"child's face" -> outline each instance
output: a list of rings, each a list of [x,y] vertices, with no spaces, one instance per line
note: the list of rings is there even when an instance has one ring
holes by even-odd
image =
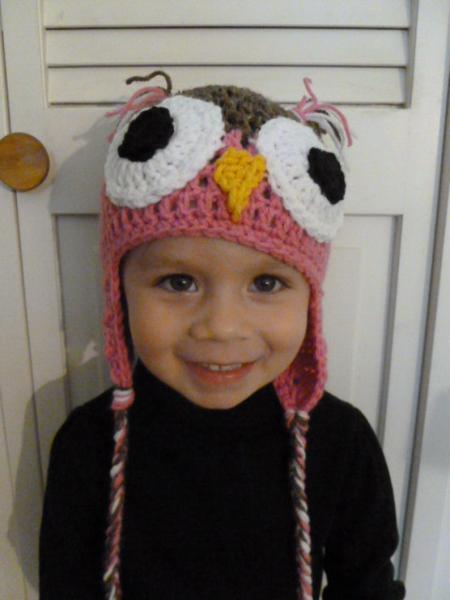
[[[167,238],[137,247],[125,259],[123,275],[131,334],[136,353],[149,371],[194,403],[206,408],[231,408],[274,379],[288,367],[295,357],[305,337],[309,296],[309,285],[299,272],[266,254],[238,244],[217,239],[195,238]],[[218,371],[218,365],[227,369]]]

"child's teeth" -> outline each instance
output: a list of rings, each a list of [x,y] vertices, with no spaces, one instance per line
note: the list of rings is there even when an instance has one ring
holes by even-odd
[[[202,366],[210,370],[215,371],[229,371],[237,369],[241,367],[242,367],[242,363],[237,363],[228,365],[224,365],[212,364],[202,363]]]

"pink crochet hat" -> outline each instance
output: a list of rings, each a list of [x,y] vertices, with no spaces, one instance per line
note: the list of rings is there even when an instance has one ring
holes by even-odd
[[[111,138],[106,162],[101,211],[101,256],[103,261],[105,302],[104,317],[105,352],[115,388],[112,406],[115,418],[115,447],[113,460],[110,509],[104,579],[109,598],[120,598],[120,547],[127,445],[127,410],[133,402],[133,352],[130,346],[123,306],[120,266],[125,253],[141,244],[166,237],[195,236],[217,238],[238,243],[266,253],[300,271],[310,285],[307,333],[298,354],[290,366],[273,383],[285,412],[287,425],[293,434],[294,452],[292,487],[298,519],[298,563],[301,599],[312,600],[309,529],[304,481],[306,436],[309,413],[323,395],[326,378],[326,346],[322,332],[322,289],[332,240],[342,222],[345,179],[341,166],[344,141],[351,145],[351,136],[345,118],[336,107],[318,102],[312,91],[310,79],[303,80],[309,94],[291,112],[248,89],[231,86],[205,86],[171,95],[171,82],[166,74],[157,72],[166,78],[167,89],[148,87],[138,90],[124,106],[112,114],[121,117]],[[339,158],[324,146],[320,133],[328,133],[335,144]]]

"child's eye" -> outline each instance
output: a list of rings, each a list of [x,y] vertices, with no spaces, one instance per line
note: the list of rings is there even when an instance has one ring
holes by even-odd
[[[166,276],[161,279],[156,285],[167,291],[174,292],[193,292],[197,290],[194,278],[188,275],[182,274],[173,274],[175,275]]]
[[[252,285],[252,291],[271,293],[280,291],[284,287],[286,287],[284,283],[277,277],[269,275],[262,275],[255,278]]]

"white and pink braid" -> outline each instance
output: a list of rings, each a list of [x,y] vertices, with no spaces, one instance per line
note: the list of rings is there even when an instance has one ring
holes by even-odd
[[[116,389],[114,393],[112,408],[114,416],[114,448],[112,466],[110,473],[111,478],[108,526],[106,533],[105,553],[106,557],[104,574],[103,578],[108,600],[120,600],[122,596],[120,581],[120,545],[122,529],[124,498],[125,500],[125,472],[128,447],[128,409],[134,401],[134,390],[122,390]]]
[[[288,429],[291,435],[291,441],[293,452],[289,471],[291,486],[291,492],[296,520],[297,557],[296,555],[298,575],[301,586],[298,592],[298,600],[313,600],[313,588],[311,554],[311,544],[310,521],[308,513],[308,504],[306,492],[306,443],[309,424],[309,413],[302,411],[286,411],[285,415]]]

